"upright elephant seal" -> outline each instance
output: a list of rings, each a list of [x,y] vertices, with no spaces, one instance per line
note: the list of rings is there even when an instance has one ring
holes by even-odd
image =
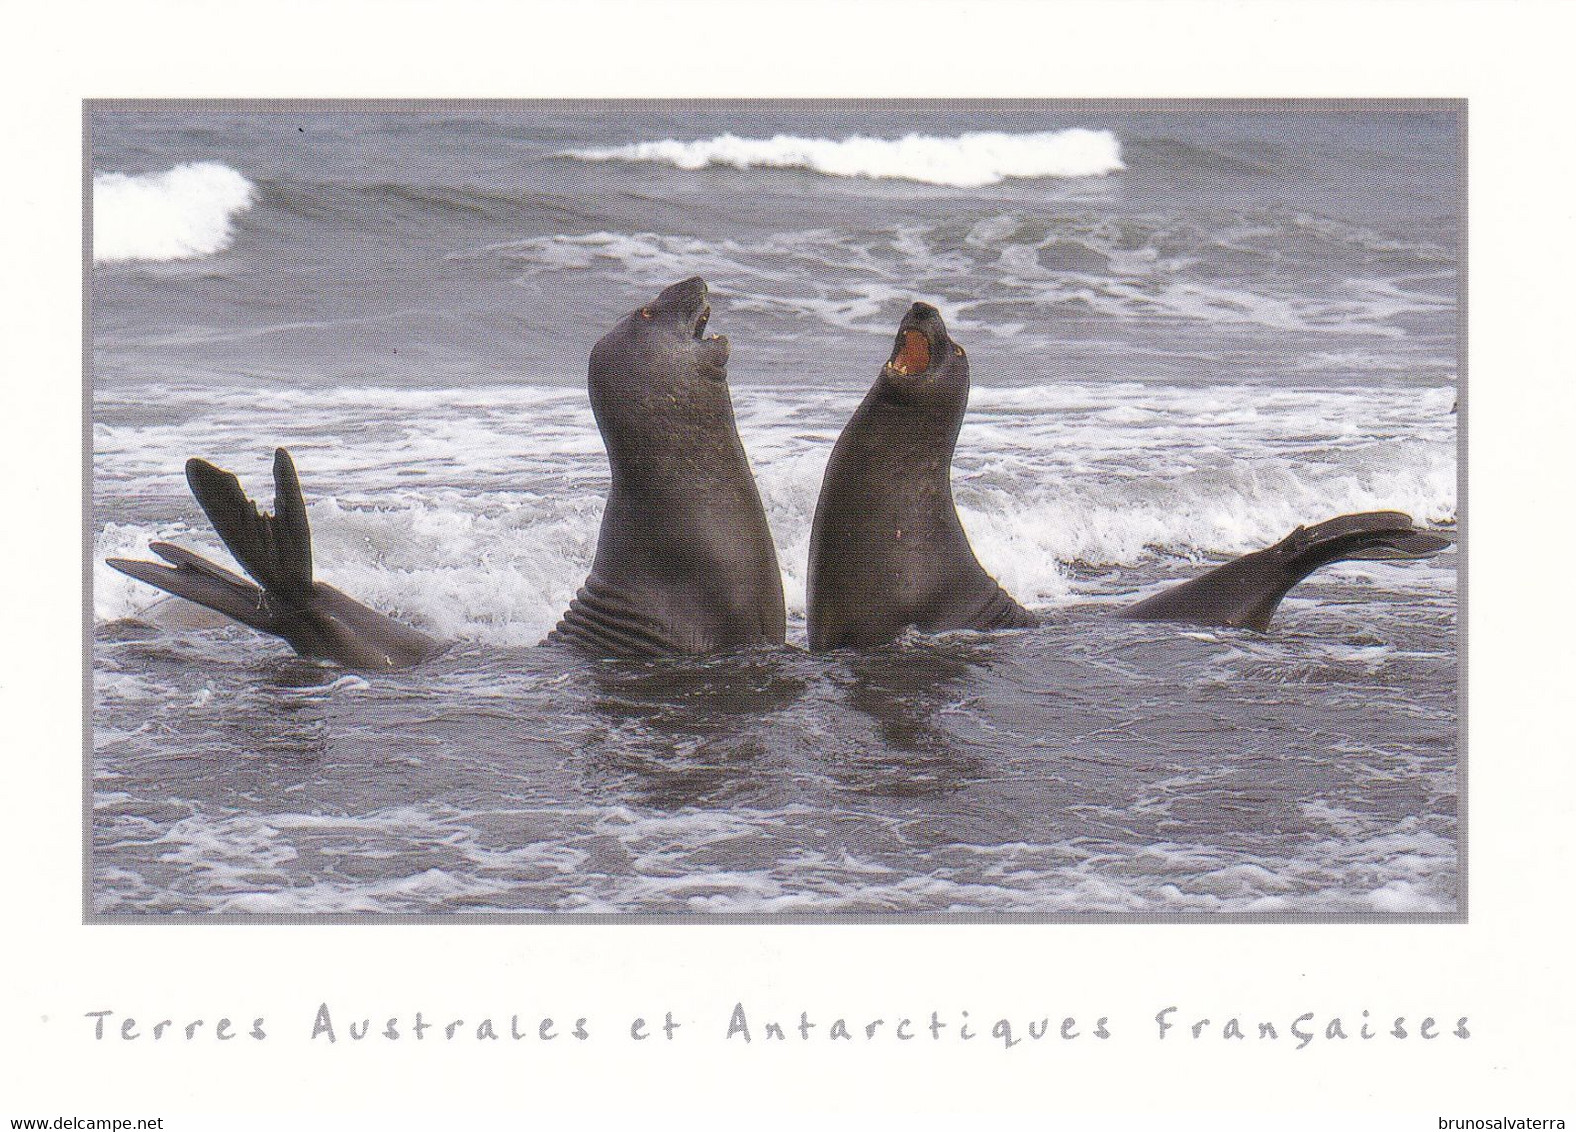
[[[813,522],[809,552],[807,609],[809,641],[812,650],[871,647],[891,641],[911,626],[925,632],[1029,627],[1037,623],[980,565],[957,516],[951,489],[951,461],[968,400],[969,366],[965,351],[951,340],[937,309],[916,302],[901,322],[892,355],[839,438],[829,460]]]
[[[275,513],[262,513],[241,489],[237,477],[197,458],[186,464],[187,483],[223,541],[255,583],[178,546],[160,542],[150,548],[168,564],[110,558],[107,564],[133,577],[232,618],[255,629],[283,638],[301,655],[364,670],[388,670],[407,667],[443,651],[443,643],[363,605],[334,588],[313,579],[311,541],[305,506],[293,461],[286,449],[278,448],[274,457]]]
[[[1038,619],[1007,595],[977,561],[956,513],[950,486],[950,464],[968,399],[968,362],[963,349],[951,340],[935,307],[916,302],[901,322],[892,356],[837,441],[826,472],[812,530],[808,576],[808,618],[811,649],[866,648],[890,642],[911,626],[925,632],[1031,627]],[[1125,610],[1120,616],[1140,620],[1174,620],[1264,631],[1285,592],[1316,568],[1338,559],[1422,559],[1451,544],[1450,537],[1414,528],[1409,517],[1397,511],[1344,515],[1294,532],[1275,546],[1238,558]]]
[[[668,288],[651,304],[630,314],[596,344],[590,359],[590,396],[612,467],[612,480],[590,577],[548,639],[568,642],[599,655],[703,654],[784,642],[785,610],[781,578],[761,501],[736,430],[726,379],[727,340],[704,332],[709,313],[706,283],[695,277]],[[197,458],[187,463],[188,484],[222,539],[255,583],[175,545],[155,542],[151,549],[167,564],[111,558],[109,565],[133,577],[285,640],[303,655],[372,671],[407,667],[441,651],[446,646],[313,580],[311,546],[305,507],[292,459],[280,448],[275,454],[276,514],[263,513],[245,496],[235,476]]]
[[[710,312],[705,281],[696,277],[666,288],[652,303],[628,315],[596,344],[589,363],[589,398],[610,459],[611,481],[590,575],[549,638],[606,655],[706,654],[784,643],[786,621],[782,579],[760,496],[738,435],[726,377],[728,340],[705,332]]]

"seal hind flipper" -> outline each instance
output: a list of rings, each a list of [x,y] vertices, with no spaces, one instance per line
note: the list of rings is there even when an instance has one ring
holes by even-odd
[[[185,566],[208,575],[217,580],[226,582],[250,592],[262,592],[255,583],[177,545],[164,542],[150,543],[150,550],[176,567]]]
[[[303,656],[331,660],[353,668],[378,671],[406,667],[444,651],[444,644],[363,605],[330,586],[313,581],[310,535],[305,505],[293,462],[285,449],[278,448],[274,457],[275,514],[263,513],[243,491],[236,476],[195,457],[185,466],[189,485],[223,541],[255,583],[181,547],[159,541],[149,548],[169,564],[109,558],[108,565],[134,578],[218,612],[258,630],[281,637]]]
[[[1410,516],[1402,512],[1384,511],[1343,515],[1308,528],[1300,527],[1274,548],[1291,556],[1295,561],[1310,561],[1309,570],[1336,560],[1398,560],[1427,558],[1452,544],[1454,540],[1449,536],[1415,527]]]
[[[1275,545],[1243,556],[1126,609],[1119,616],[1135,620],[1175,620],[1208,625],[1266,630],[1282,598],[1293,586],[1322,565],[1341,560],[1412,560],[1430,557],[1454,542],[1448,535],[1416,528],[1409,516],[1401,512],[1387,511],[1344,515],[1309,527],[1299,527]]]
[[[118,571],[177,596],[213,610],[251,627],[266,632],[275,632],[275,618],[264,602],[264,592],[261,587],[192,553],[166,543],[156,543],[150,548],[175,566],[143,561],[115,558],[107,559],[107,564]]]
[[[242,489],[236,476],[196,457],[187,462],[186,475],[190,489],[224,543],[244,569],[269,592],[298,607],[310,602],[312,587],[312,566],[310,532],[303,498],[293,462],[285,448],[276,448],[273,469],[275,484],[274,514],[262,512]]]

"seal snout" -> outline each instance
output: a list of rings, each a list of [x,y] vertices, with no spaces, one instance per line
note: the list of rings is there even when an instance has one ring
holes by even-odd
[[[695,276],[665,288],[651,305],[641,312],[648,319],[658,312],[670,314],[682,325],[687,326],[690,336],[697,341],[716,341],[718,336],[706,334],[706,327],[711,314],[711,308],[708,302],[708,286],[701,277]]]
[[[672,309],[692,315],[706,306],[708,291],[705,281],[700,276],[695,276],[665,288],[659,295],[654,305],[658,307]]]

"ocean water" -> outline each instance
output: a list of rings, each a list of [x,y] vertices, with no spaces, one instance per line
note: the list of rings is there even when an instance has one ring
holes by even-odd
[[[589,913],[781,916],[1429,916],[1459,911],[1459,552],[1420,563],[1348,563],[1322,569],[1288,596],[1269,634],[1120,621],[1109,614],[1209,565],[1341,512],[1394,508],[1448,529],[1457,518],[1462,156],[1455,114],[1408,110],[927,111],[688,108],[591,112],[501,107],[382,111],[95,110],[90,116],[93,651],[90,907],[98,914]],[[583,387],[590,346],[624,313],[694,273],[712,286],[712,329],[731,338],[730,387],[784,570],[791,649],[704,659],[612,663],[538,645],[588,572],[608,470]],[[804,564],[819,484],[833,440],[886,359],[898,320],[916,298],[936,304],[970,355],[974,389],[953,472],[960,513],[982,564],[1045,622],[1036,630],[909,639],[869,653],[804,653]],[[455,645],[416,671],[367,677],[293,657],[283,643],[214,619],[102,565],[167,539],[230,562],[184,485],[183,461],[198,454],[234,471],[266,507],[273,446],[294,452],[308,502],[318,577]]]

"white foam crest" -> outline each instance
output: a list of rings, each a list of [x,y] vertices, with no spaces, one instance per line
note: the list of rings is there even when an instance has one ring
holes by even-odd
[[[95,173],[93,185],[93,256],[95,262],[151,261],[156,262],[202,258],[227,249],[233,238],[233,218],[252,207],[256,188],[241,173],[219,162],[184,163],[164,172],[139,175],[105,172]]]
[[[982,187],[1010,178],[1062,178],[1102,176],[1123,170],[1119,140],[1109,130],[1071,129],[1030,133],[971,132],[949,137],[910,134],[894,139],[855,135],[839,139],[805,137],[783,134],[766,139],[740,137],[732,134],[691,141],[667,139],[613,147],[573,150],[562,155],[582,160],[660,163],[691,171],[714,165],[742,170],[757,168],[796,168],[837,177],[905,180],[957,188]]]
[[[748,277],[783,278],[778,274],[750,265],[752,256],[731,239],[714,241],[646,232],[628,233],[599,231],[580,235],[556,235],[528,238],[496,249],[506,258],[522,261],[541,271],[590,269],[609,262],[619,265],[636,277],[669,281],[677,276],[701,274],[711,279]]]
[[[1414,303],[1355,280],[1343,289],[1352,297],[1321,298],[1302,294],[1269,294],[1158,273],[1139,273],[1134,266],[1139,260],[1107,252],[1113,271],[1126,274],[1103,275],[1044,269],[1015,257],[1006,265],[1014,270],[1000,279],[1001,294],[995,300],[1027,304],[1029,310],[1075,306],[1117,319],[1156,318],[1221,326],[1246,326],[1301,333],[1363,334],[1393,339],[1404,339],[1405,331],[1383,320],[1399,314],[1434,308],[1419,300]]]
[[[1011,592],[1033,600],[1054,602],[1069,595],[1062,563],[1115,566],[1134,565],[1155,548],[1192,558],[1205,554],[1238,554],[1273,544],[1297,526],[1353,512],[1401,510],[1423,519],[1454,510],[1454,465],[1448,458],[1420,453],[1414,458],[1404,457],[1388,468],[1351,468],[1336,476],[1286,468],[1265,470],[1239,466],[1225,472],[1184,474],[1173,479],[1122,484],[1054,481],[1021,491],[960,485],[957,491],[959,515],[979,556]]]
[[[265,506],[273,492],[267,464],[271,445],[283,445],[293,453],[309,502],[331,489],[338,498],[377,506],[430,496],[464,482],[466,500],[509,506],[508,492],[534,489],[557,494],[565,482],[606,476],[602,445],[583,389],[504,388],[458,391],[352,389],[270,391],[267,404],[240,416],[234,412],[232,391],[199,388],[159,391],[157,398],[177,401],[199,415],[185,421],[158,420],[132,425],[94,424],[96,476],[130,495],[186,497],[181,468],[189,456],[198,455],[238,474],[244,489]]]
[[[148,679],[127,673],[96,670],[93,679],[96,702],[120,701],[125,702],[150,702],[159,698],[162,692]],[[95,808],[107,802],[112,797],[99,792],[96,796]],[[127,795],[114,795],[118,799],[125,799]]]
[[[402,415],[444,409],[558,412],[563,404],[585,401],[584,389],[577,387],[501,384],[434,388],[358,385],[300,388],[273,386],[268,387],[268,407],[277,410],[288,410],[291,415],[303,410],[354,409],[358,414],[379,413]],[[210,406],[216,409],[233,408],[234,390],[222,385],[193,383],[177,385],[152,384],[137,387],[137,402],[175,400],[186,406]],[[127,403],[116,399],[114,389],[95,393],[99,404],[119,405]],[[110,426],[95,424],[96,429]]]
[[[1422,523],[1451,521],[1456,512],[1456,418],[1449,413],[1453,389],[1187,388],[1121,384],[975,387],[954,463],[954,491],[964,525],[983,565],[1022,601],[1044,605],[1087,599],[1088,583],[1072,578],[1069,563],[1119,573],[1161,552],[1190,559],[1250,551],[1276,542],[1296,526],[1356,511],[1403,510]],[[297,396],[275,419],[247,424],[246,448],[260,435],[290,442],[292,429],[311,433],[296,450],[312,526],[316,567],[323,580],[437,635],[510,647],[533,645],[551,628],[590,569],[607,482],[607,464],[582,394],[489,391],[485,408],[451,405],[413,427],[370,428],[355,398]],[[766,508],[792,614],[803,616],[809,535],[828,455],[859,391],[744,386],[733,390],[739,428]],[[210,423],[230,419],[224,403],[194,422],[98,429],[98,474],[155,516],[191,514],[179,469],[186,454],[243,451],[240,440]],[[95,543],[95,613],[100,621],[147,614],[161,594],[102,565],[104,556],[146,558],[150,540],[173,541],[228,566],[230,559],[200,518],[193,529],[172,520],[106,523]],[[249,462],[221,458],[265,508],[271,496],[264,450]],[[1441,583],[1420,565],[1365,565],[1355,570],[1393,569],[1430,585]]]

